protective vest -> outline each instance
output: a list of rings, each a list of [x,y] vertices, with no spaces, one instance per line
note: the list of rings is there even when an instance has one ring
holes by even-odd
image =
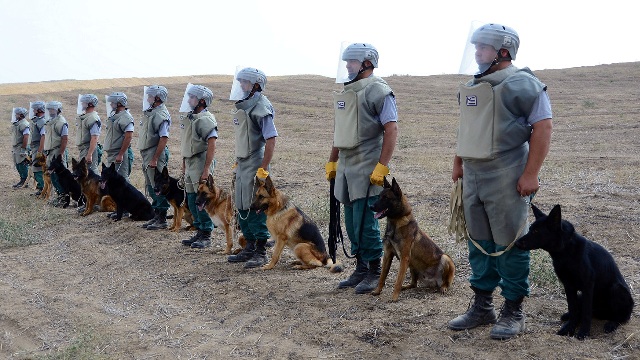
[[[30,133],[31,133],[31,147],[35,152],[39,147],[41,139],[41,135],[40,132],[45,125],[46,121],[45,117],[33,117],[32,121]]]
[[[247,100],[236,103],[236,110],[232,112],[235,135],[235,154],[237,158],[246,158],[255,152],[264,148],[266,141],[262,135],[262,131],[259,125],[259,121],[266,116],[273,115],[273,109],[272,105],[266,97],[260,94]]]
[[[11,129],[13,141],[12,140],[12,144],[15,148],[15,146],[20,146],[21,148],[23,141],[23,133],[26,128],[30,127],[29,121],[27,119],[23,119],[19,121],[18,121],[12,125]]]
[[[197,114],[190,113],[185,117],[181,121],[182,134],[181,139],[181,150],[183,158],[189,158],[202,152],[207,150],[208,145],[206,137],[215,129],[217,130],[217,123],[215,117],[207,109]]]
[[[76,144],[78,147],[87,146],[89,145],[91,139],[91,135],[90,130],[95,123],[101,124],[98,114],[94,111],[92,112],[80,115],[76,119],[76,126],[78,126],[78,130],[76,133]]]
[[[161,124],[167,121],[169,126],[171,125],[171,117],[165,105],[162,104],[154,108],[144,111],[141,123],[141,129],[140,131],[137,145],[139,150],[145,150],[157,146],[160,139],[159,132]]]
[[[379,115],[384,103],[385,97],[393,92],[383,79],[375,76],[371,76],[366,78],[344,86],[343,92],[334,92],[334,109],[335,113],[334,134],[334,146],[340,149],[348,149],[355,148],[363,142],[382,135],[383,126],[375,116]]]
[[[106,124],[106,132],[104,142],[104,149],[108,152],[116,152],[120,150],[124,140],[125,130],[128,125],[134,123],[134,120],[131,114],[126,110],[110,116]]]
[[[501,153],[517,148],[529,140],[532,129],[530,125],[521,124],[518,119],[528,117],[533,105],[541,92],[546,90],[546,86],[536,78],[528,68],[518,69],[514,65],[477,79],[473,79],[468,83],[460,86],[459,92],[460,118],[458,133],[456,154],[463,159],[488,160],[497,158]]]
[[[61,115],[59,115],[54,118],[48,121],[45,126],[46,130],[45,131],[46,135],[43,150],[47,151],[59,148],[61,145],[61,139],[62,141],[61,133],[63,128],[67,123],[66,119]]]

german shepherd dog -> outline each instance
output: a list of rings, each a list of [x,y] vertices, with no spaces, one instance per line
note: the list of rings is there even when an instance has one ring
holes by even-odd
[[[99,183],[102,190],[107,190],[109,194],[116,204],[116,217],[112,220],[117,221],[121,220],[124,212],[126,211],[130,213],[130,218],[135,221],[147,221],[152,219],[155,215],[151,204],[143,194],[131,184],[121,175],[117,171],[115,165],[115,161],[108,167],[103,164]]]
[[[331,272],[342,272],[342,266],[333,263],[327,252],[324,241],[316,224],[299,208],[292,203],[288,197],[274,187],[271,179],[268,175],[264,181],[258,181],[255,197],[250,209],[259,213],[264,211],[267,217],[266,225],[271,235],[275,237],[275,245],[270,262],[262,267],[263,270],[268,270],[273,268],[279,260],[285,245],[292,249],[298,261],[292,264],[295,269],[311,269],[322,266],[327,266]]]
[[[590,335],[592,316],[606,321],[603,331],[608,334],[630,319],[634,304],[629,288],[611,254],[600,245],[587,239],[576,232],[574,226],[566,220],[562,220],[560,205],[555,205],[548,216],[532,204],[532,208],[536,219],[529,229],[528,233],[517,240],[515,245],[524,250],[543,249],[550,254],[555,272],[564,287],[569,311],[561,316],[561,321],[567,321],[556,334],[574,336],[581,340]],[[579,330],[575,332],[579,324]]]
[[[185,192],[178,187],[178,179],[171,177],[168,172],[168,168],[166,167],[160,172],[156,167],[154,177],[154,191],[156,195],[163,195],[171,205],[173,210],[173,222],[171,226],[168,230],[176,232],[181,229],[183,219],[187,221],[190,225],[185,230],[190,230],[194,229],[193,225],[194,219],[185,200]]]
[[[386,278],[389,272],[393,257],[399,258],[400,263],[392,297],[392,301],[397,301],[401,290],[416,288],[418,280],[424,281],[429,287],[437,287],[443,295],[452,284],[455,272],[455,266],[451,258],[440,249],[425,232],[420,229],[413,215],[411,206],[394,178],[391,185],[384,177],[384,188],[377,201],[370,207],[375,213],[375,218],[387,218],[386,231],[383,240],[384,253],[381,276],[377,288],[371,293],[378,296],[384,287]],[[411,274],[411,283],[406,286],[402,286],[408,267]]]
[[[57,175],[59,184],[63,190],[64,200],[63,208],[67,208],[69,206],[71,199],[75,200],[77,202],[77,206],[81,206],[85,204],[85,198],[81,190],[80,184],[75,180],[70,170],[63,164],[62,155],[58,155],[53,157],[51,162],[47,170],[52,173]]]
[[[33,166],[42,168],[43,178],[43,182],[44,184],[40,194],[36,197],[39,199],[48,200],[51,194],[52,184],[50,174],[47,170],[46,161],[46,157],[42,152],[37,152],[31,164]]]
[[[75,158],[72,158],[72,174],[74,179],[80,184],[81,190],[86,200],[86,206],[84,212],[80,215],[85,216],[91,214],[94,210],[94,206],[100,204],[100,211],[116,211],[116,205],[112,198],[106,194],[102,193],[99,186],[100,176],[91,170],[87,165],[85,158],[84,157],[79,161],[75,160]]]
[[[246,246],[246,242],[245,238],[241,236],[238,240],[241,247],[232,252],[234,233],[234,225],[233,227],[234,214],[231,195],[226,191],[216,185],[211,173],[205,182],[200,182],[197,191],[196,205],[199,211],[206,210],[215,225],[224,229],[226,238],[226,249],[220,253],[225,254],[237,253]]]

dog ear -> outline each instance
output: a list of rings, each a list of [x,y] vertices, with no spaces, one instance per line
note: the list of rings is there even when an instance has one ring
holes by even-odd
[[[531,202],[531,207],[536,220],[540,219],[546,216],[541,210],[532,203]]]
[[[78,164],[82,165],[86,163],[85,157],[82,157]]]
[[[383,187],[386,188],[391,188],[391,183],[390,185],[388,181],[386,177],[387,176],[383,177]]]
[[[162,176],[166,178],[168,178],[169,177],[168,168],[169,167],[165,166],[162,171]],[[157,168],[156,166],[156,170],[157,172]]]
[[[400,197],[402,196],[402,192],[395,178],[392,178],[392,182],[391,189],[396,196]]]
[[[266,189],[268,193],[272,193],[275,189],[272,181],[269,175],[265,178],[264,182],[265,188]]]
[[[561,206],[559,205],[555,205],[549,214],[549,218],[551,222],[551,226],[553,226],[553,228],[557,229],[561,227]]]
[[[212,174],[209,174],[207,178],[206,184],[209,189],[212,190],[214,189],[214,180]]]
[[[115,162],[112,162],[110,166],[110,170],[114,171],[116,170],[115,166]]]

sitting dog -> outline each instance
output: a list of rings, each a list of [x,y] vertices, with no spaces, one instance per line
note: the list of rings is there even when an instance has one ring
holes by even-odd
[[[84,216],[91,214],[94,210],[94,206],[98,205],[100,211],[116,211],[116,205],[113,199],[108,195],[102,193],[99,184],[100,176],[90,169],[86,162],[84,156],[79,162],[72,157],[72,173],[73,177],[80,185],[81,189],[86,201],[85,208],[81,215]]]
[[[220,254],[236,254],[242,250],[246,245],[246,241],[244,237],[240,236],[238,240],[241,247],[232,252],[234,232],[234,228],[233,224],[234,214],[232,206],[232,199],[230,194],[215,184],[212,176],[210,173],[206,182],[200,182],[197,191],[196,205],[199,211],[206,210],[216,227],[224,228],[226,239],[226,248]]]
[[[268,175],[264,181],[259,181],[259,185],[256,191],[254,200],[250,208],[259,213],[264,211],[267,217],[266,225],[271,235],[275,237],[275,245],[270,262],[262,267],[263,270],[268,270],[273,268],[279,260],[285,245],[290,246],[298,260],[294,265],[294,269],[311,269],[322,266],[328,266],[331,272],[342,272],[342,266],[333,263],[326,250],[324,241],[316,224],[300,209],[291,202],[288,197],[274,187],[271,179]]]
[[[178,187],[178,179],[171,177],[168,172],[168,168],[165,166],[161,172],[156,167],[154,177],[154,191],[156,195],[163,195],[171,205],[173,210],[173,223],[167,230],[178,232],[181,228],[183,218],[190,224],[185,230],[192,230],[194,219],[185,200],[185,194],[184,190]]]
[[[438,287],[441,293],[445,293],[453,282],[455,271],[455,266],[451,258],[442,251],[431,239],[427,234],[420,229],[412,213],[412,209],[407,199],[403,194],[394,177],[391,184],[384,178],[384,188],[376,202],[371,207],[377,219],[387,218],[386,231],[383,240],[384,252],[381,275],[377,288],[371,293],[378,296],[384,287],[386,278],[389,272],[393,257],[399,258],[400,264],[392,298],[393,302],[398,299],[400,291],[416,287],[418,279],[426,282],[427,286]],[[411,283],[406,286],[402,285],[408,267],[411,274]]]
[[[517,240],[515,245],[524,250],[543,249],[550,254],[555,272],[564,287],[568,305],[568,312],[562,315],[561,320],[566,322],[556,334],[574,336],[581,340],[590,335],[592,317],[607,320],[604,326],[605,333],[612,332],[630,319],[634,303],[629,288],[610,253],[600,245],[585,238],[576,232],[572,224],[561,218],[561,205],[555,205],[548,216],[532,204],[532,208],[536,219],[529,229],[528,233]],[[574,330],[580,325],[577,334]]]
[[[46,161],[46,157],[42,152],[37,152],[32,162],[32,166],[42,168],[43,180],[44,184],[40,194],[37,197],[38,199],[47,200],[49,199],[51,193],[52,185],[50,174],[47,170]]]
[[[63,191],[62,194],[64,197],[63,209],[69,206],[71,199],[77,202],[78,207],[85,205],[85,199],[82,193],[80,185],[74,178],[70,170],[66,168],[62,160],[62,155],[58,155],[53,157],[51,162],[47,170],[57,176],[60,185]]]
[[[154,218],[155,214],[151,204],[143,194],[132,185],[121,175],[117,171],[115,165],[115,161],[108,167],[102,164],[102,170],[100,178],[100,189],[107,189],[108,193],[116,204],[116,215],[113,219],[115,222],[121,220],[124,212],[130,213],[130,218],[135,221],[146,221]]]

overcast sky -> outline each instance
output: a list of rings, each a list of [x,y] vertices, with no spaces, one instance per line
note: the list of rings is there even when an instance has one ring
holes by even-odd
[[[155,0],[148,1],[122,0],[97,1],[63,0],[0,0],[0,83],[31,82],[67,79],[89,79],[217,74],[233,74],[237,65],[258,67],[268,75],[317,74],[335,78],[341,41],[368,42],[377,47],[380,55],[378,75],[385,76],[394,74],[425,75],[457,73],[472,21],[503,23],[516,29],[520,36],[521,44],[516,63],[519,67],[528,66],[534,70],[563,68],[623,62],[640,61],[637,12],[630,7],[633,2],[612,0],[606,2],[520,1],[353,1],[341,0],[297,1],[255,0],[231,1],[195,0],[177,1]]]

